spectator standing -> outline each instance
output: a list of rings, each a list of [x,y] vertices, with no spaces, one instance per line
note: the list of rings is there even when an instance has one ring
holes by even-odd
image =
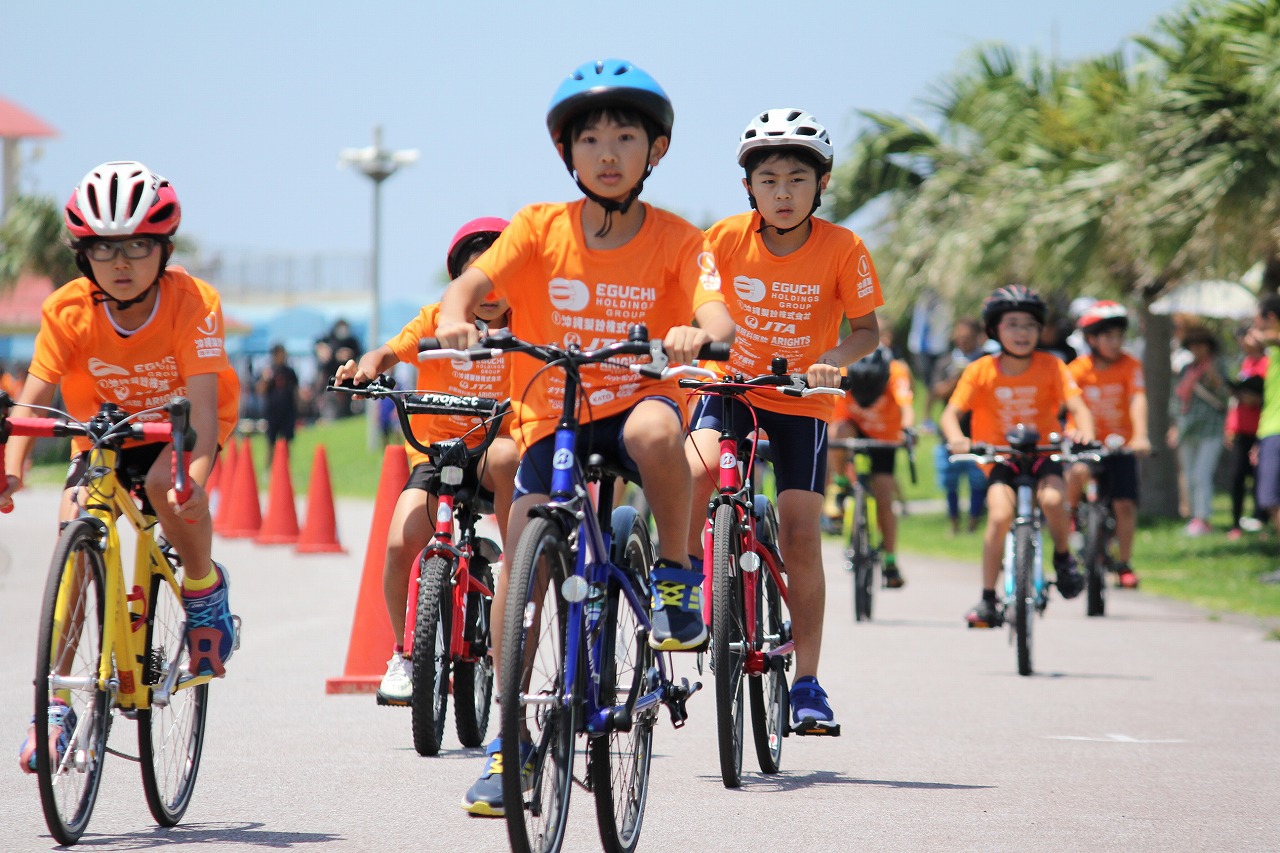
[[[1187,536],[1199,536],[1209,533],[1214,474],[1223,445],[1227,406],[1231,388],[1224,371],[1218,363],[1220,344],[1212,332],[1199,326],[1187,329],[1182,342],[1192,357],[1192,361],[1180,370],[1170,400],[1170,417],[1172,421],[1167,437],[1168,446],[1177,450],[1186,486],[1189,521],[1185,530]]]
[[[945,491],[952,535],[958,534],[960,527],[960,483],[963,478],[969,483],[969,511],[967,530],[973,533],[983,512],[988,482],[984,473],[973,461],[951,462],[949,453],[944,443],[939,443],[934,452],[935,470],[939,486]],[[965,367],[985,354],[986,336],[977,320],[965,316],[955,322],[952,335],[953,348],[948,358],[938,361],[930,378],[930,398],[939,400],[944,406],[949,400]],[[961,417],[960,425],[965,435],[970,435],[968,413]]]
[[[1246,333],[1240,334],[1240,344],[1244,355],[1234,383],[1231,403],[1227,412],[1225,443],[1231,454],[1231,479],[1232,525],[1227,535],[1229,540],[1239,540],[1245,528],[1259,530],[1266,517],[1258,502],[1256,491],[1256,470],[1253,455],[1262,408],[1265,377],[1268,367],[1268,358],[1259,343]],[[1246,519],[1243,513],[1248,484],[1252,480],[1254,487],[1254,516]]]
[[[949,350],[953,315],[951,304],[931,288],[925,288],[918,297],[913,310],[911,324],[907,338],[907,348],[915,375],[924,379],[932,375],[937,361]],[[926,400],[923,429],[931,432],[936,431],[933,412],[938,401],[931,393]]]
[[[334,324],[327,336],[317,341],[315,347],[318,374],[316,378],[317,388],[317,399],[321,401],[321,414],[333,418],[349,417],[352,413],[353,394],[324,394],[324,388],[339,366],[359,357],[361,350],[360,340],[352,333],[348,322],[340,317]]]
[[[282,344],[277,343],[270,349],[271,362],[262,372],[257,381],[257,391],[263,403],[268,448],[273,448],[277,439],[283,438],[288,444],[294,439],[299,407],[299,380],[297,374],[289,364],[287,351]]]

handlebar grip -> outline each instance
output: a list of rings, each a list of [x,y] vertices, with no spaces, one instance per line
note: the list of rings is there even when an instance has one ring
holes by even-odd
[[[697,358],[700,360],[725,361],[729,359],[731,352],[731,344],[724,342],[715,342],[714,341],[703,345],[699,351]]]
[[[419,352],[441,349],[438,338],[434,337],[422,337],[418,343],[418,348]]]
[[[189,421],[190,403],[188,399],[181,397],[175,397],[168,406],[172,431],[173,454],[172,459],[172,475],[175,493],[180,503],[186,503],[193,491],[188,469],[190,452],[187,448],[188,439],[193,446],[195,437]]]
[[[851,390],[854,378],[847,374],[842,374],[838,387],[843,391],[847,392]]]

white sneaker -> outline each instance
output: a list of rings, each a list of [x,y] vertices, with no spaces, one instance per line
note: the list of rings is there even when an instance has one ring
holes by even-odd
[[[411,700],[413,693],[413,686],[412,661],[404,657],[399,653],[394,653],[388,662],[387,671],[380,683],[377,693],[378,704],[408,705]]]

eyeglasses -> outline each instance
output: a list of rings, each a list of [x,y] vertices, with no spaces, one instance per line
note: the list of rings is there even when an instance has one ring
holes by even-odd
[[[91,243],[84,250],[87,257],[91,260],[97,262],[108,262],[113,261],[121,251],[126,259],[138,260],[150,257],[159,243],[153,238],[134,238],[123,241],[99,241]]]

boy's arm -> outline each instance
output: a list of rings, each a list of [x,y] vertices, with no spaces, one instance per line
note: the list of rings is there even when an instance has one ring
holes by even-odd
[[[1148,428],[1148,400],[1145,391],[1135,390],[1132,395],[1130,406],[1130,417],[1133,427],[1133,435],[1129,443],[1129,447],[1135,454],[1144,455],[1149,453],[1151,449]]]
[[[967,453],[971,448],[971,440],[964,435],[959,422],[959,411],[953,403],[948,403],[944,408],[939,420],[939,427],[945,439],[948,450],[954,453]]]
[[[819,356],[810,367],[806,377],[810,386],[838,387],[840,380],[840,370],[856,362],[876,349],[879,338],[879,329],[877,317],[874,310],[858,318],[849,317],[850,333],[835,346]]]
[[[6,481],[0,484],[0,510],[12,506],[12,496],[22,488],[27,460],[36,439],[30,436],[11,436],[4,447]],[[47,382],[29,373],[16,406],[10,411],[10,416],[21,417],[45,416],[46,413],[34,411],[29,406],[48,406],[53,403],[58,384]]]
[[[196,433],[196,441],[191,453],[188,469],[193,484],[192,493],[185,504],[179,504],[175,491],[171,487],[167,493],[169,505],[182,518],[197,518],[208,510],[208,497],[203,488],[211,472],[219,436],[217,373],[192,375],[186,379],[187,393],[191,405],[189,422]]]
[[[465,271],[450,283],[444,294],[437,323],[436,336],[442,348],[466,349],[474,345],[480,338],[473,319],[475,312],[487,294],[493,290],[493,283],[484,272],[473,266]]]
[[[1095,428],[1092,414],[1085,403],[1082,395],[1077,394],[1066,399],[1065,406],[1075,421],[1075,439],[1082,443],[1090,443],[1095,441]]]

